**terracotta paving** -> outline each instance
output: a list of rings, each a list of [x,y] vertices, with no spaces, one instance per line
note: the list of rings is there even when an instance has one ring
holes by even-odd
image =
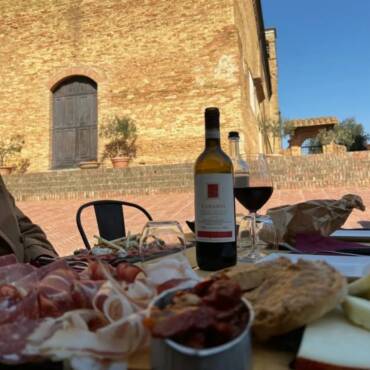
[[[74,249],[82,248],[83,244],[75,223],[76,212],[80,205],[86,202],[86,200],[49,200],[47,201],[27,201],[19,202],[18,206],[36,223],[42,227],[60,255],[67,255],[72,253]],[[354,210],[344,227],[370,227],[370,189],[362,188],[327,188],[314,190],[276,190],[262,212],[269,208],[289,203],[295,203],[311,199],[333,199],[338,198],[348,193],[352,193],[360,195],[368,209],[364,212]],[[193,193],[168,193],[137,196],[127,196],[124,200],[137,203],[146,208],[155,220],[177,220],[183,224],[184,230],[188,231],[185,220],[192,220],[194,215]],[[145,223],[146,218],[137,211],[127,208],[125,211],[126,229],[135,232],[139,232]],[[83,217],[83,222],[90,240],[93,240],[93,235],[98,233],[93,212],[86,211]],[[243,208],[239,207],[236,212],[243,212]]]

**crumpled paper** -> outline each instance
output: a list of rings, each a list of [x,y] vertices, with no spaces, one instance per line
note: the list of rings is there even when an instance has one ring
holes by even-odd
[[[352,194],[348,194],[337,200],[313,200],[300,203],[293,205],[285,205],[269,209],[267,213],[272,219],[275,226],[278,242],[286,242],[291,245],[295,245],[296,235],[301,233],[310,234],[320,234],[324,236],[328,236],[343,225],[351,213],[353,209],[357,209],[364,211],[365,207],[360,196]]]

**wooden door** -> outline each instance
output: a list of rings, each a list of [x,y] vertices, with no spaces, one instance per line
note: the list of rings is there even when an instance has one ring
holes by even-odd
[[[81,76],[74,76],[62,82],[53,92],[53,141],[52,148],[53,168],[72,168],[78,166],[79,162],[89,160],[97,160],[97,86],[95,82],[88,78]]]

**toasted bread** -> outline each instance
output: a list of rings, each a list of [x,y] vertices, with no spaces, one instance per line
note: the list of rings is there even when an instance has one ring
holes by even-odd
[[[265,340],[271,337],[283,334],[300,327],[319,318],[332,309],[342,300],[347,291],[346,279],[333,268],[324,262],[300,260],[295,264],[285,258],[280,258],[274,261],[253,265],[240,265],[227,273],[229,277],[238,281],[244,291],[244,297],[251,302],[255,311],[255,318],[253,329],[255,336],[260,340]]]

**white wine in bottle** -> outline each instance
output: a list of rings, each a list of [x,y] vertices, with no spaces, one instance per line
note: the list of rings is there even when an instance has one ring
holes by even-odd
[[[235,205],[233,187],[233,166],[231,160],[222,150],[220,144],[220,135],[219,112],[218,108],[206,108],[205,113],[205,148],[196,161],[194,174],[195,182],[195,218],[196,250],[197,262],[200,269],[212,271],[224,268],[236,264]]]

